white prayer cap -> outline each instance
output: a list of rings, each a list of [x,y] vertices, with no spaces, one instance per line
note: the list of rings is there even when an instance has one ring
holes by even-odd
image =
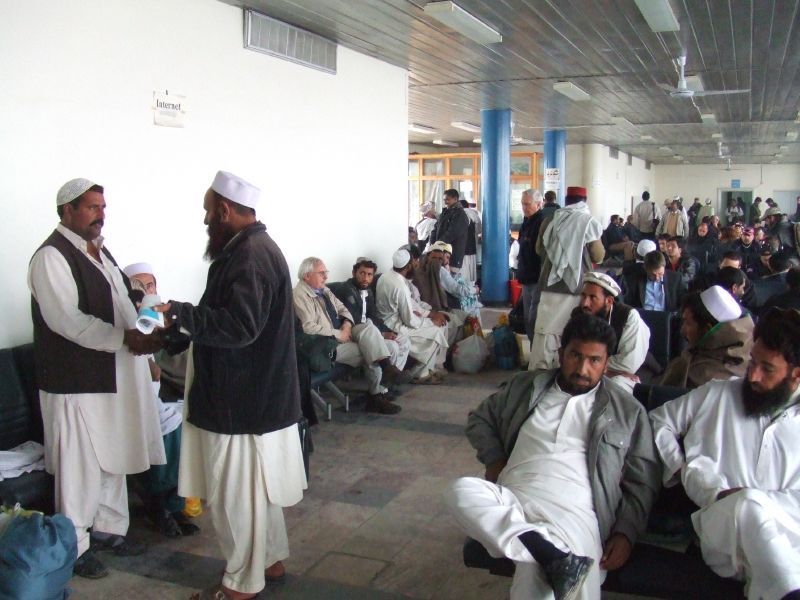
[[[240,177],[225,171],[218,171],[211,186],[213,190],[225,198],[231,201],[253,209],[255,209],[259,200],[260,190]]]
[[[448,253],[452,255],[452,245],[448,243],[444,242],[440,240],[431,245],[429,251],[439,251]]]
[[[57,206],[61,206],[74,200],[91,188],[97,184],[85,178],[77,178],[69,181],[62,185],[57,194]]]
[[[145,262],[131,263],[122,270],[128,278],[141,274],[154,274],[152,267],[149,263]]]
[[[637,247],[637,253],[640,257],[644,258],[648,253],[658,249],[654,241],[648,239],[644,239],[639,241]]]
[[[399,248],[392,256],[392,262],[394,268],[400,269],[406,266],[411,260],[411,256],[408,250],[404,248]]]
[[[742,311],[741,307],[729,292],[717,285],[715,285],[703,291],[700,295],[701,301],[713,318],[720,322],[725,322],[737,319],[741,317]]]
[[[593,271],[585,274],[583,280],[583,284],[594,284],[600,286],[616,298],[621,293],[621,289],[614,279],[605,273]]]

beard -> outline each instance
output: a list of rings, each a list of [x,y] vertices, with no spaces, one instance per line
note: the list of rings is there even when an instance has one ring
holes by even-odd
[[[790,376],[786,376],[774,389],[763,391],[759,391],[754,388],[747,378],[744,378],[742,384],[742,397],[746,415],[750,417],[758,417],[769,414],[786,403],[793,392],[790,381]]]
[[[206,250],[204,254],[205,259],[212,261],[219,257],[228,243],[236,234],[228,224],[223,224],[216,213],[207,227],[208,240]]]
[[[582,377],[575,372],[566,378],[563,373],[560,373],[558,377],[558,384],[562,391],[566,392],[572,396],[584,394],[592,390],[597,384],[597,382],[592,382],[590,378]]]

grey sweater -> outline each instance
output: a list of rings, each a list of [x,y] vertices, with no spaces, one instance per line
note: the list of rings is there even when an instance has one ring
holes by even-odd
[[[590,440],[587,456],[594,506],[602,539],[606,540],[614,533],[624,534],[632,544],[645,529],[650,508],[660,488],[661,470],[648,417],[644,407],[623,389],[604,377],[597,392],[590,419]],[[510,457],[521,427],[532,414],[544,392],[555,380],[557,370],[545,371],[519,372],[500,390],[489,397],[475,410],[469,413],[466,433],[480,460],[485,466]]]

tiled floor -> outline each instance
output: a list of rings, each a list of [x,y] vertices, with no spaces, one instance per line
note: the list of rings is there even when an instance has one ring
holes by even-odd
[[[513,373],[492,369],[475,376],[451,374],[442,386],[409,386],[398,402],[404,409],[399,415],[387,417],[363,413],[357,405],[348,413],[335,410],[332,422],[323,422],[312,431],[315,450],[311,460],[310,487],[301,503],[285,511],[292,555],[285,563],[290,575],[284,585],[265,590],[259,597],[293,600],[391,600],[405,598],[448,600],[498,600],[507,598],[511,580],[464,567],[460,558],[464,536],[442,506],[441,494],[449,479],[483,473],[462,432],[467,413]],[[169,541],[150,531],[141,517],[134,516],[130,534],[151,544],[147,555],[135,558],[104,558],[112,574],[95,582],[73,577],[71,599],[185,599],[194,591],[218,582],[223,566],[208,518],[204,515],[196,520],[203,530],[200,536]]]

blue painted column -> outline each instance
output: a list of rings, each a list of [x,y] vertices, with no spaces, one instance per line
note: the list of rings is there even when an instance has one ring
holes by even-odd
[[[544,187],[543,192],[547,191],[551,189],[556,192],[557,199],[555,200],[563,207],[566,188],[566,174],[565,170],[566,164],[566,130],[544,130]],[[547,169],[558,169],[559,176],[557,185],[550,184]]]
[[[481,110],[481,195],[482,217],[482,243],[481,296],[483,301],[489,303],[507,303],[509,296],[508,284],[509,276],[509,266],[508,261],[510,226],[510,167],[511,113],[510,109]]]

